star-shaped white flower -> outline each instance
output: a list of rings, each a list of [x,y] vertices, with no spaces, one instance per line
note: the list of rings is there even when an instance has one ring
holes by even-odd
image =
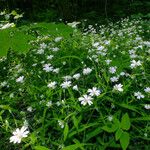
[[[81,97],[77,100],[81,101],[81,104],[85,106],[86,104],[90,105],[93,104],[92,99],[92,97],[87,95],[83,95],[83,97]]]
[[[88,92],[90,96],[99,96],[101,92],[100,90],[95,87],[91,88],[93,89],[88,89]]]
[[[121,84],[115,84],[114,86],[114,90],[121,92],[123,91],[123,87],[122,89],[123,85]]]
[[[23,126],[21,129],[17,128],[13,133],[13,136],[10,137],[10,142],[13,142],[14,144],[17,143],[21,143],[22,138],[27,137],[28,133],[29,135],[29,130],[28,132],[27,127]]]

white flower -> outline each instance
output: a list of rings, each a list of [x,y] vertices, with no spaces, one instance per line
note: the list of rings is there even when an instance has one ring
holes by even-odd
[[[49,88],[55,89],[56,87],[57,82],[53,81],[55,82],[51,82],[46,86]]]
[[[116,90],[122,92],[123,90],[122,86],[123,88],[123,85],[121,84],[115,84],[114,86],[114,90]]]
[[[93,42],[93,47],[95,47],[99,46],[99,42],[95,42],[94,44]]]
[[[144,42],[143,42],[146,46],[150,47],[150,41],[146,41]]]
[[[150,104],[145,104],[144,107],[146,109],[150,109]]]
[[[110,41],[106,40],[103,42],[107,45],[111,44],[110,43]]]
[[[150,87],[146,87],[144,90],[145,92],[150,93]]]
[[[99,96],[101,92],[100,90],[99,90],[95,87],[91,88],[93,89],[88,89],[88,92],[90,96]]]
[[[59,106],[62,104],[58,101],[57,103],[56,101],[56,105]]]
[[[55,68],[54,70],[53,68],[53,72],[57,74],[59,73],[60,69],[59,68]]]
[[[53,40],[56,42],[58,42],[62,40],[62,37],[57,37]]]
[[[39,49],[37,52],[37,54],[44,54],[44,49]]]
[[[117,82],[119,78],[114,76],[115,77],[112,77],[110,78],[111,82]]]
[[[14,96],[14,93],[12,93],[8,96],[11,98],[15,97]]]
[[[76,73],[78,74],[74,74],[73,77],[74,78],[77,80],[79,79],[81,75],[79,74],[81,73]]]
[[[49,72],[53,70],[53,66],[52,68],[51,64],[44,64],[43,66],[43,70],[47,72]]]
[[[138,56],[136,54],[132,54],[131,53],[130,58],[136,58]]]
[[[83,70],[83,74],[86,75],[90,74],[92,71],[92,69],[88,68],[84,68]]]
[[[117,67],[115,66],[116,67],[111,67],[109,68],[109,72],[113,74],[116,72]]]
[[[53,55],[50,55],[46,57],[48,58],[46,59],[51,60],[54,56]]]
[[[141,61],[139,59],[138,61],[132,60],[131,63],[130,67],[133,68],[131,69],[138,67],[136,66],[141,66]]]
[[[4,81],[2,82],[1,83],[2,88],[3,87],[7,85],[7,83],[8,82]]]
[[[79,22],[75,22],[75,21],[71,23],[69,23],[66,25],[73,27],[71,28],[76,28],[77,25],[81,23]]]
[[[16,79],[16,83],[17,82],[23,83],[24,81],[24,76],[20,76],[20,77]]]
[[[52,51],[56,51],[55,52],[59,51],[59,48],[57,47],[53,48],[52,47]]]
[[[51,107],[52,105],[52,101],[50,101],[46,103],[47,108],[48,107]]]
[[[106,64],[110,65],[108,64],[110,64],[112,60],[107,59],[106,61],[105,59]]]
[[[93,104],[92,99],[92,97],[87,95],[83,95],[83,97],[81,97],[77,100],[81,101],[81,104],[85,106],[86,104],[90,105]]]
[[[42,49],[46,49],[47,45],[48,44],[42,43],[40,45],[41,50]]]
[[[76,84],[74,87],[73,85],[73,90],[74,90],[78,91],[78,86]]]
[[[129,50],[129,54],[135,54],[136,51],[134,50]]]
[[[66,65],[66,61],[63,61],[62,64],[65,65]]]
[[[136,99],[140,99],[145,97],[144,94],[143,96],[141,92],[134,92],[134,96],[138,98]]]
[[[124,76],[125,74],[125,72],[121,72],[120,75],[120,76]]]
[[[27,111],[32,112],[32,110],[33,110],[31,106],[30,105],[27,109]]]
[[[104,46],[100,46],[96,49],[100,51],[104,49]]]
[[[73,78],[69,75],[66,76],[62,77],[65,81],[70,80]]]
[[[33,67],[37,66],[37,63],[35,63],[32,65]]]
[[[8,23],[4,25],[0,28],[2,30],[7,28],[14,27],[16,25],[13,23]]]
[[[65,89],[71,86],[71,81],[64,81],[61,85],[61,87]]]
[[[113,116],[111,115],[109,115],[107,119],[111,122],[113,120]]]
[[[13,133],[13,135],[14,136],[10,137],[10,142],[13,142],[15,144],[16,143],[20,143],[22,139],[22,138],[27,137],[27,136],[29,132],[28,130],[27,132],[27,127],[23,126],[21,129],[17,128]]]
[[[60,120],[58,120],[58,123],[61,128],[64,128],[64,121]]]

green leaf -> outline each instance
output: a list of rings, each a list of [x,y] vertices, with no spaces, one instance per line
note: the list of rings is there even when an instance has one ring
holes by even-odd
[[[33,132],[34,133],[30,134],[30,137],[29,137],[31,141],[32,144],[35,144],[37,141],[37,137],[35,133]]]
[[[0,52],[0,56],[6,55],[8,50],[13,50],[23,53],[21,52],[26,52],[32,47],[31,44],[29,44],[30,41],[34,39],[34,37],[30,35],[18,28],[7,28],[9,29],[1,30],[0,31],[0,45],[1,49]]]
[[[66,140],[68,135],[69,129],[68,124],[66,122],[65,126],[63,134],[64,134],[64,142]]]
[[[121,122],[121,128],[125,130],[129,130],[131,125],[130,120],[130,119],[127,113],[122,117]]]
[[[125,132],[123,132],[120,138],[120,143],[123,150],[126,150],[129,144],[130,138],[129,133]]]
[[[82,147],[86,144],[74,144],[63,148],[62,150],[75,150],[80,147]]]
[[[107,132],[110,133],[115,132],[116,131],[118,127],[114,125],[110,126],[112,127],[107,126],[103,126],[102,129]]]
[[[116,141],[119,140],[123,132],[122,129],[121,130],[120,128],[116,131],[115,136]]]
[[[74,125],[77,130],[78,130],[78,121],[75,116],[72,117],[73,123]]]
[[[51,150],[43,146],[35,146],[34,149],[37,150]]]

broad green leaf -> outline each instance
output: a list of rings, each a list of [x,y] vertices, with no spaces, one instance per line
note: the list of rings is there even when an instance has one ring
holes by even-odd
[[[64,142],[66,140],[68,135],[69,129],[69,127],[67,123],[66,122],[65,126],[63,134],[64,134]]]
[[[25,32],[18,28],[7,28],[9,29],[1,30],[0,31],[0,56],[6,55],[8,50],[12,50],[17,51],[23,53],[21,52],[26,52],[31,48],[31,44],[30,46],[29,41],[34,39],[34,37],[30,35],[25,33]]]
[[[123,150],[126,150],[129,144],[130,138],[129,133],[125,132],[123,132],[120,138],[120,143]]]
[[[120,128],[116,131],[115,136],[116,141],[119,140],[123,132],[122,129],[121,130]]]
[[[82,147],[86,144],[81,144],[83,143],[79,144],[75,144],[68,146],[65,147],[61,150],[75,150],[80,147]]]
[[[34,150],[50,150],[50,149],[43,146],[36,146],[35,145]]]
[[[121,122],[121,128],[125,130],[129,130],[131,125],[130,120],[130,119],[127,113],[122,117]]]

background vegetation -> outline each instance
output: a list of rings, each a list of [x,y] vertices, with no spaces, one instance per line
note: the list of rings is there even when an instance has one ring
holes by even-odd
[[[149,12],[150,4],[149,0],[63,0],[0,0],[0,101],[0,150],[143,150],[150,150],[150,144],[150,60],[150,20],[150,14]]]
[[[52,21],[56,21],[60,18],[68,21],[82,19],[90,19],[90,21],[93,21],[98,22],[98,20],[102,20],[101,21],[105,18],[117,19],[121,17],[124,17],[137,14],[146,18],[149,18],[150,14],[149,15],[150,1],[148,0],[43,0],[45,1],[37,0],[0,0],[0,8],[1,10],[6,9],[12,10],[18,8],[25,13],[26,18],[32,20],[37,20],[35,21],[41,20]]]

